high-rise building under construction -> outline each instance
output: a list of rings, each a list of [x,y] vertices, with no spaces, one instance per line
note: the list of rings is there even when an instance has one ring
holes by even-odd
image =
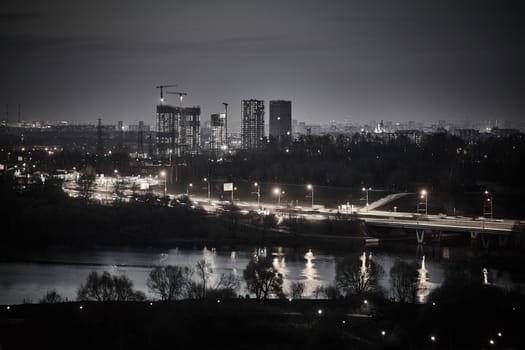
[[[216,154],[226,151],[227,147],[226,128],[227,122],[225,113],[220,113],[216,114],[212,114],[210,126],[211,130],[210,139],[210,150]]]
[[[242,148],[248,150],[256,150],[261,148],[264,137],[264,100],[249,99],[251,100],[242,100],[241,111],[241,130]]]
[[[269,136],[276,140],[280,143],[289,143],[291,139],[292,131],[292,106],[291,101],[277,100],[273,100],[269,102],[269,116],[270,114],[269,123]]]
[[[194,155],[198,154],[200,145],[200,107],[177,107],[169,105],[157,105],[156,141],[157,147],[157,155],[159,159],[168,159],[171,155],[176,156]]]

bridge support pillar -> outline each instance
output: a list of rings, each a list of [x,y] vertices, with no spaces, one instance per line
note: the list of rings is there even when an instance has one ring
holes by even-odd
[[[489,247],[490,239],[490,235],[486,234],[481,234],[481,239],[482,245],[484,249],[488,249]]]
[[[499,247],[501,248],[505,248],[507,245],[509,236],[507,235],[499,235],[498,238]]]
[[[472,240],[476,240],[478,235],[478,232],[470,232],[471,241]]]
[[[416,235],[417,243],[419,244],[423,244],[424,240],[425,231],[423,230],[416,230]]]

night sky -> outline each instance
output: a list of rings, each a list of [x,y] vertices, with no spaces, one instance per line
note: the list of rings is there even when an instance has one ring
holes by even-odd
[[[449,0],[377,1],[244,0],[132,1],[17,0],[0,2],[0,99],[2,120],[5,115],[5,104],[9,104],[11,120],[15,118],[17,104],[22,103],[22,119],[65,120],[94,123],[100,117],[110,124],[123,119],[127,124],[141,119],[153,124],[158,92],[154,86],[164,83],[177,83],[180,89],[189,93],[186,104],[202,106],[202,121],[209,120],[209,114],[222,111],[221,102],[230,102],[230,126],[240,124],[240,99],[288,99],[293,101],[293,118],[313,122],[350,119],[356,122],[367,122],[373,120],[420,121],[472,119],[522,119],[525,115],[525,9],[522,1]]]

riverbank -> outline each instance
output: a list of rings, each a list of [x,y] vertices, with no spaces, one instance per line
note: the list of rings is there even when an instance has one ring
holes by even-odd
[[[363,296],[339,300],[272,300],[261,303],[254,300],[239,299],[221,300],[189,300],[174,302],[84,302],[49,304],[0,306],[0,344],[3,349],[37,348],[71,349],[114,348],[137,349],[174,347],[178,348],[255,349],[339,349],[343,347],[366,349],[393,348],[486,348],[492,339],[500,347],[521,348],[525,345],[521,337],[521,323],[513,321],[523,318],[523,298],[507,294],[492,288],[481,288],[463,292],[450,300],[446,296],[426,305],[394,303],[369,296],[365,305]]]

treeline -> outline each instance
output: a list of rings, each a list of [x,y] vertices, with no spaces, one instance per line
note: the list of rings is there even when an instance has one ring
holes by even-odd
[[[141,244],[151,246],[158,242],[163,244],[171,239],[191,239],[222,237],[228,237],[228,231],[220,225],[216,225],[212,219],[207,218],[205,213],[197,209],[192,209],[188,206],[180,205],[175,208],[169,207],[158,197],[151,194],[139,197],[132,202],[115,201],[114,205],[106,206],[94,203],[81,196],[77,198],[68,197],[62,190],[60,181],[48,181],[25,186],[25,190],[20,190],[20,186],[11,176],[0,176],[0,184],[2,229],[0,235],[0,245],[7,247],[46,247],[51,245],[80,246],[90,246],[102,244],[134,245]]]
[[[417,189],[420,184],[426,184],[436,191],[470,190],[484,182],[492,182],[501,186],[523,189],[522,176],[525,165],[522,161],[522,155],[525,150],[525,138],[523,134],[502,138],[492,137],[470,144],[459,138],[446,133],[425,134],[420,144],[416,144],[403,137],[387,142],[372,138],[340,135],[336,137],[330,136],[303,136],[288,147],[270,142],[262,151],[254,153],[240,152],[228,161],[213,165],[213,176],[231,176],[239,178],[302,184],[310,182],[319,185],[350,187],[370,186],[402,191]]]

